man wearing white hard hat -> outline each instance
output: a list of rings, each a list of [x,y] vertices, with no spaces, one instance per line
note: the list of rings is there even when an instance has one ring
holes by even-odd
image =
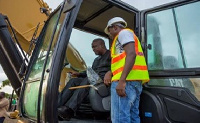
[[[115,17],[110,20],[109,20],[104,32],[109,35],[112,40],[111,55],[112,59],[111,64],[111,71],[107,72],[104,78],[104,83],[108,85],[111,83],[111,118],[113,123],[119,123],[123,122],[130,123],[140,123],[139,110],[139,105],[140,95],[142,91],[142,84],[143,84],[149,81],[149,76],[147,67],[144,55],[139,41],[137,37],[134,33],[133,30],[126,28],[127,27],[127,23],[123,18],[119,17]]]

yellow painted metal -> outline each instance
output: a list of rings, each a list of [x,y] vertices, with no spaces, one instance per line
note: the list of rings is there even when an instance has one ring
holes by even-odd
[[[30,41],[33,35],[37,25],[40,23],[40,26],[37,34],[39,34],[44,24],[44,21],[47,20],[47,16],[46,15],[41,13],[40,10],[41,7],[48,8],[49,8],[47,4],[41,0],[0,0],[0,13],[7,16],[9,19],[16,32],[15,32],[17,35],[17,37],[24,51],[25,50],[27,52],[29,47]]]
[[[44,25],[44,21],[46,21],[48,17],[44,14],[40,12],[40,7],[46,8],[50,10],[49,6],[42,0],[0,0],[0,13],[7,16],[9,19],[14,29],[18,39],[21,45],[23,50],[27,52],[29,48],[30,43],[31,39],[38,24],[39,22],[40,24],[37,35],[37,37],[40,33]],[[67,59],[70,64],[74,69],[78,71],[83,71],[87,69],[86,65],[84,61],[76,49],[70,44],[69,43],[66,53],[68,59]],[[60,84],[59,90],[61,91],[69,80],[68,72],[74,71],[73,69],[69,68],[65,67],[67,68],[64,68],[61,75]]]

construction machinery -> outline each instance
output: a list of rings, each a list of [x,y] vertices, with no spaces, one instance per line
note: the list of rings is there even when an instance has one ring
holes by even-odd
[[[58,94],[71,78],[68,73],[72,71],[82,72],[86,70],[91,64],[94,57],[91,47],[91,41],[96,37],[100,37],[104,39],[109,47],[111,41],[104,31],[108,20],[117,16],[124,18],[128,24],[128,28],[132,28],[141,41],[147,62],[151,80],[143,86],[143,90],[140,101],[140,115],[142,123],[172,123],[176,122],[199,123],[200,105],[200,58],[198,54],[199,50],[199,41],[198,37],[200,33],[199,25],[200,21],[200,0],[182,0],[159,6],[146,10],[141,11],[119,0],[64,0],[57,9],[50,14],[41,31],[38,38],[33,42],[35,46],[27,49],[34,49],[29,51],[31,55],[29,59],[21,55],[21,51],[18,50],[9,31],[7,17],[0,15],[0,54],[3,58],[0,62],[10,80],[13,87],[20,97],[19,107],[21,116],[33,122],[47,122],[52,123],[59,122],[57,112]],[[90,90],[87,104],[81,106],[76,115],[70,122],[111,122],[105,117],[109,116],[110,108],[110,93],[102,82]],[[102,117],[97,117],[96,114],[100,115]]]

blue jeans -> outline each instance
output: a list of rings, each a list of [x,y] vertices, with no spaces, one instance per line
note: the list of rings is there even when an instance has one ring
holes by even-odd
[[[142,91],[142,82],[132,81],[128,81],[130,82],[126,82],[126,86],[125,90],[126,94],[126,97],[122,97],[118,96],[116,91],[116,87],[118,84],[118,82],[112,82],[111,89],[111,117],[112,123],[140,123],[139,111],[139,107],[140,95]]]

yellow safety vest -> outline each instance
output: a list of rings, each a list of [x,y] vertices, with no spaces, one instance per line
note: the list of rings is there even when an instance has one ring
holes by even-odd
[[[127,81],[131,81],[138,80],[142,81],[143,84],[149,81],[149,76],[147,67],[141,45],[137,37],[134,33],[133,30],[127,29],[126,30],[133,32],[133,34],[135,42],[135,49],[136,55],[135,62],[132,69],[129,73],[126,79]],[[114,38],[111,49],[111,55],[112,59],[111,64],[111,70],[113,75],[112,80],[113,81],[118,81],[120,79],[123,69],[123,68],[125,64],[126,55],[125,50],[123,53],[119,54],[115,54],[116,50],[116,47],[115,47],[117,39],[119,34]]]

